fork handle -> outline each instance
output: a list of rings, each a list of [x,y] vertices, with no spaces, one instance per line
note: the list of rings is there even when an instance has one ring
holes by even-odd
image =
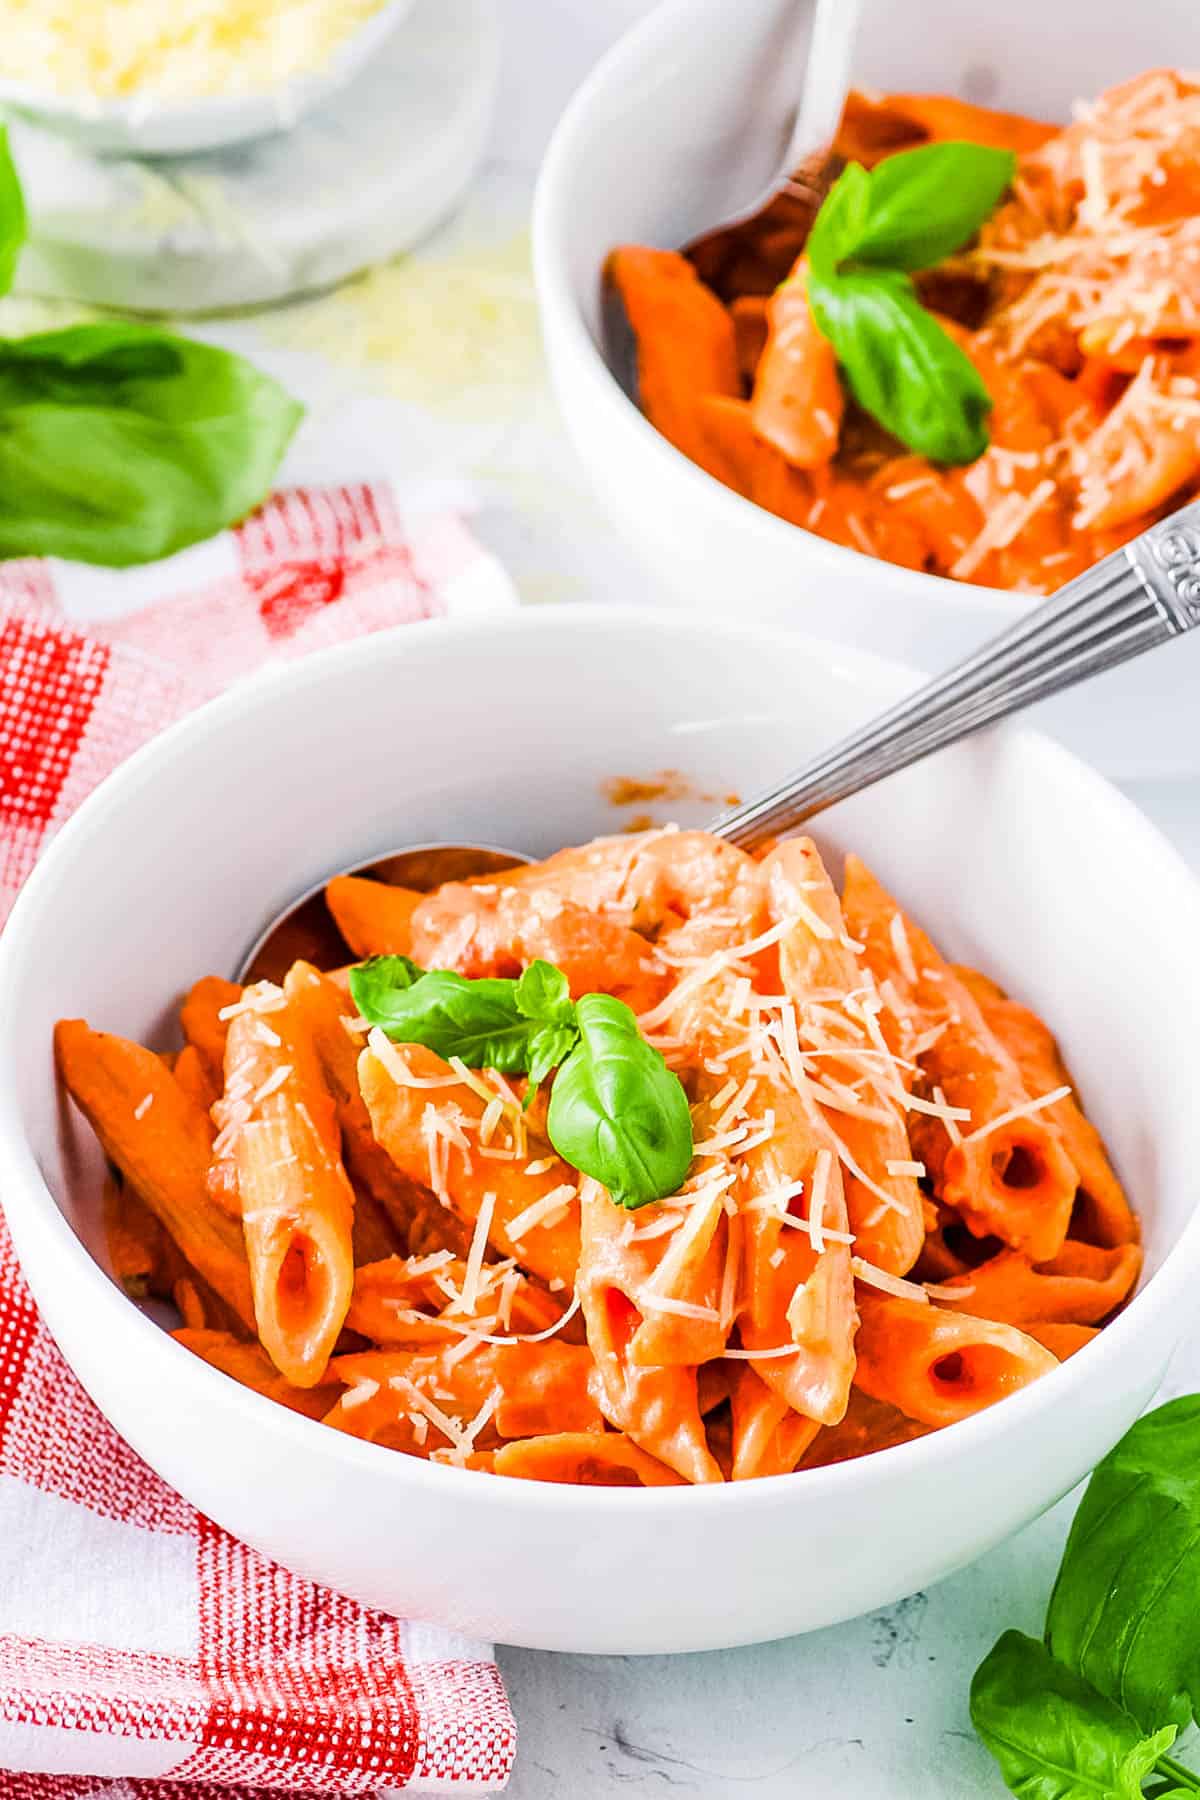
[[[1095,565],[979,649],[816,758],[765,795],[723,816],[713,828],[715,834],[746,848],[800,824],[818,812],[986,726],[1184,634],[1200,622],[1200,500],[1183,507]]]

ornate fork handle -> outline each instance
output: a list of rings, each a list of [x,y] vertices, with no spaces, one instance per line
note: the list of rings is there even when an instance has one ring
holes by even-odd
[[[1200,623],[1200,502],[1193,502],[1152,527],[1078,577],[981,648],[812,761],[761,798],[723,816],[713,829],[719,835],[745,847],[799,824],[830,805],[1007,716],[1182,635]]]

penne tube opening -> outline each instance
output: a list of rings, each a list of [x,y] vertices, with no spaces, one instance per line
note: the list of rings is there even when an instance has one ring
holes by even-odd
[[[910,1418],[937,1428],[952,1424],[977,1412],[1044,1375],[1056,1365],[1057,1358],[1040,1343],[1015,1327],[902,1299],[863,1295],[860,1300],[861,1314],[856,1381],[866,1394],[895,1406]]]
[[[308,1229],[282,1224],[272,1235],[273,1242],[255,1268],[255,1300],[261,1339],[277,1369],[293,1384],[304,1387],[313,1385],[324,1377],[329,1355],[344,1320],[350,1298],[339,1246],[323,1241],[319,1220]]]
[[[1068,1228],[1077,1185],[1075,1170],[1054,1131],[1035,1117],[1016,1118],[953,1147],[946,1157],[944,1199],[957,1208],[976,1235],[995,1235],[1014,1248],[1026,1250],[1035,1262],[1048,1261],[1060,1250]]]
[[[926,1370],[933,1406],[953,1408],[954,1417],[967,1416],[981,1404],[989,1404],[1001,1392],[1010,1387],[1024,1385],[1023,1362],[1009,1347],[986,1342],[967,1343],[932,1360]]]

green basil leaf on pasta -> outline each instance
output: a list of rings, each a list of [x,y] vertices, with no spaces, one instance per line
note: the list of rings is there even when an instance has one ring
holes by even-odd
[[[536,959],[524,971],[516,983],[515,998],[518,1009],[526,1017],[552,1024],[574,1026],[575,1008],[570,996],[569,984],[563,972],[545,960]]]
[[[937,463],[958,464],[974,461],[988,445],[986,420],[993,404],[981,377],[967,356],[919,302],[906,274],[880,270],[823,278],[814,271],[809,278],[808,293],[818,327],[834,347],[845,380],[859,405],[907,447]]]
[[[377,1025],[386,1031],[394,996],[403,994],[421,978],[424,972],[412,959],[402,955],[387,954],[373,956],[351,967],[349,974],[350,992],[361,1017],[372,1025]]]
[[[831,187],[815,219],[805,247],[810,266],[824,276],[832,276],[841,262],[854,254],[867,223],[870,201],[870,178],[861,164],[850,162]]]
[[[537,1027],[520,1013],[515,1000],[516,982],[506,978],[472,979],[448,970],[427,971],[411,984],[370,990],[351,987],[362,1016],[397,1042],[423,1045],[447,1060],[457,1058],[469,1067],[490,1067],[505,1073],[524,1073],[528,1068],[530,1039]]]
[[[581,997],[576,1006],[580,1040],[555,1077],[548,1113],[548,1132],[555,1149],[573,1166],[602,1183],[617,1204],[633,1209],[675,1193],[686,1178],[693,1154],[692,1124],[686,1093],[658,1051],[644,1041],[632,1010],[612,997],[594,994]]]
[[[869,174],[864,217],[852,248],[841,258],[910,272],[934,266],[965,246],[994,211],[1013,180],[1017,161],[1011,152],[967,142],[949,141],[926,145],[885,158]]]

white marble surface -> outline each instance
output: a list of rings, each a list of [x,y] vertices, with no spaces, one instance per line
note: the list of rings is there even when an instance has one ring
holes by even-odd
[[[266,361],[304,395],[311,411],[286,471],[296,480],[388,471],[438,482],[468,482],[483,501],[476,526],[509,564],[528,602],[637,597],[644,584],[593,506],[556,419],[541,367],[525,231],[536,164],[564,100],[601,51],[648,7],[648,0],[499,0],[505,37],[499,106],[488,154],[464,211],[417,255],[337,294],[232,326],[204,328]],[[841,1793],[859,1800],[986,1800],[1005,1791],[971,1731],[965,1703],[971,1672],[1002,1628],[1037,1629],[1069,1517],[1069,1502],[953,1580],[873,1616],[814,1636],[731,1652],[645,1660],[499,1651],[522,1734],[511,1800],[606,1800],[616,1795],[676,1795],[702,1800],[822,1800]],[[1200,869],[1200,782],[1142,788],[1136,796]],[[1177,1360],[1171,1391],[1200,1387],[1200,1336]],[[21,301],[0,306],[0,330],[22,330]]]

